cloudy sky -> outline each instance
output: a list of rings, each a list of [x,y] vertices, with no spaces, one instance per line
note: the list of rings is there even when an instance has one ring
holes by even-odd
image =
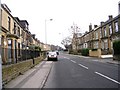
[[[73,23],[77,24],[80,28],[80,32],[83,33],[86,31],[88,31],[88,27],[90,23],[100,25],[100,22],[108,20],[108,15],[113,15],[113,17],[116,17],[118,14],[118,3],[120,0],[1,0],[1,2],[7,4],[11,11],[11,14],[16,17],[20,17],[18,18],[22,20],[27,20],[29,23],[29,29],[32,34],[36,34],[36,39],[37,37],[40,41],[45,43],[45,20],[47,20],[46,24],[47,36],[47,43],[51,44],[60,45],[61,45],[61,40],[65,37],[70,35],[70,28],[73,24]],[[49,19],[54,19],[51,21],[49,21]]]

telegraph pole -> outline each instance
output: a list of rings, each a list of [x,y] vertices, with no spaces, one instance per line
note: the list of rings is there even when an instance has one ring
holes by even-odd
[[[2,63],[1,52],[2,52],[1,45],[1,12],[2,14],[1,9],[1,0],[0,1],[0,90],[2,90]]]

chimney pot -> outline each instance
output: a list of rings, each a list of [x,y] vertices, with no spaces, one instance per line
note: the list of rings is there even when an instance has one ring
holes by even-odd
[[[112,21],[113,16],[111,15],[108,16],[110,21],[111,19]]]
[[[94,28],[99,27],[96,25],[94,25]]]

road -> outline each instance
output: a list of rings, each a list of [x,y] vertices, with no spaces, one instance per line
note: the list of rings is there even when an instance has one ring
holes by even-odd
[[[39,64],[29,70],[23,74],[14,79],[3,87],[6,88],[44,88],[84,88],[117,88],[114,90],[118,90],[118,89],[120,85],[120,78],[117,76],[120,75],[120,69],[118,68],[120,64],[116,64],[104,62],[106,59],[101,59],[89,57],[87,57],[76,55],[72,55],[63,53],[59,53],[61,54],[58,57],[58,61],[48,61],[44,60]],[[109,60],[108,58],[107,60]]]
[[[85,57],[81,56],[72,55],[66,54],[61,53],[58,58],[58,61],[54,61],[52,65],[52,68],[48,77],[45,83],[44,84],[43,88],[118,88],[120,85],[120,78],[118,76],[118,72],[120,72],[119,66],[115,64],[112,64],[103,62],[99,62],[98,58]]]

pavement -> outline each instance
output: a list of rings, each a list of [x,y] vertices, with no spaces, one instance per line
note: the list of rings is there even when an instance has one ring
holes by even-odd
[[[102,61],[113,64],[117,64],[120,65],[120,61],[116,61],[112,59],[106,59]]]
[[[100,58],[96,57],[84,56],[78,55],[74,55],[76,56],[86,58],[93,58],[94,59],[95,57],[96,61],[107,63],[115,64],[120,65],[120,59],[119,61],[115,60],[113,60],[113,55],[101,55],[101,57]],[[72,53],[71,55],[73,55]],[[67,52],[67,54],[68,54],[68,53]]]
[[[113,55],[101,55],[101,58],[113,58]]]
[[[44,84],[47,79],[48,76],[50,72],[50,70],[52,66],[52,61],[49,61],[49,62],[45,60],[43,60],[43,61],[34,67],[30,69],[21,75],[11,81],[2,88],[42,88]]]
[[[114,60],[113,59],[113,55],[101,55],[101,57],[100,61],[109,63],[114,64],[119,64],[120,66],[120,61]]]

